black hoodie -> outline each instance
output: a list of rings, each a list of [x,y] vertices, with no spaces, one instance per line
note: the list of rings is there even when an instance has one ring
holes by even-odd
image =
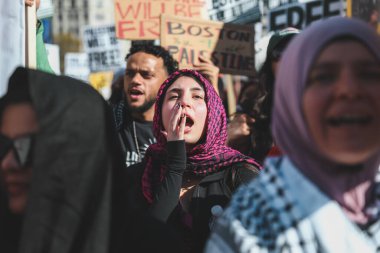
[[[71,78],[57,76],[33,70],[18,67],[11,77],[9,82],[8,93],[29,93],[32,105],[36,112],[39,128],[34,141],[31,185],[29,190],[27,208],[22,218],[22,228],[18,234],[14,232],[12,242],[18,244],[19,252],[90,253],[104,253],[109,252],[109,246],[113,237],[110,231],[114,231],[116,224],[115,218],[120,216],[123,211],[122,199],[116,197],[121,185],[115,181],[121,178],[117,174],[122,172],[123,162],[111,115],[105,101],[91,86]],[[1,235],[6,235],[10,227],[21,227],[15,221],[12,225],[13,216],[6,217],[6,210],[1,210],[2,214],[0,224],[8,223]],[[4,102],[9,96],[0,99]],[[5,241],[3,236],[0,240]],[[4,209],[6,205],[0,206]]]

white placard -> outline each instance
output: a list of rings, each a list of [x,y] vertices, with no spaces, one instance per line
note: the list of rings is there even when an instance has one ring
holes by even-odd
[[[344,4],[342,0],[315,0],[302,3],[297,3],[285,5],[274,9],[269,11],[268,20],[268,24],[269,30],[274,31],[280,30],[288,27],[292,27],[296,28],[301,29],[309,25],[313,22],[330,16],[343,15],[345,14],[344,9]]]
[[[118,41],[115,35],[115,25],[106,25],[108,26],[90,27],[85,27],[83,33],[83,43],[85,51],[88,55],[89,65],[91,72],[114,70],[118,69],[123,66],[123,58],[120,50]]]
[[[88,77],[90,73],[90,71],[88,63],[88,57],[86,53],[66,53],[65,56],[65,69],[64,74],[83,81],[88,82]]]

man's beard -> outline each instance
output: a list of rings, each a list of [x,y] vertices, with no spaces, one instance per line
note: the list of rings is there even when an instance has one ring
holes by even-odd
[[[148,98],[150,99],[146,101],[140,106],[136,107],[130,107],[129,105],[129,109],[131,113],[136,113],[140,114],[144,113],[150,109],[154,104],[156,101],[156,97],[152,98]]]

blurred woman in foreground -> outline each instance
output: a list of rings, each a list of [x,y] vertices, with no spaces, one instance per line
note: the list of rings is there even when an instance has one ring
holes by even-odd
[[[218,222],[206,248],[206,252],[314,252],[376,252],[380,246],[380,184],[378,176],[380,158],[380,42],[378,35],[371,27],[361,21],[335,17],[313,24],[291,42],[282,58],[277,79],[276,78],[272,131],[278,145],[285,155],[279,158],[269,159],[263,172],[258,179],[237,193],[226,212]]]

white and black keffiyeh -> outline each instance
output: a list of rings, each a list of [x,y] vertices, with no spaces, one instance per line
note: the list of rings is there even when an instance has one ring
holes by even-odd
[[[126,112],[127,110],[125,102],[124,96],[123,94],[123,99],[120,100],[117,104],[112,107],[114,117],[115,125],[116,128],[119,132],[121,128],[122,129],[125,123],[126,117]]]
[[[360,227],[348,219],[338,203],[332,200],[323,193],[297,170],[287,157],[274,158],[267,161],[266,168],[258,178],[248,186],[240,189],[233,198],[229,207],[223,217],[219,219],[217,223],[206,248],[206,253],[253,252],[305,252],[309,253],[326,252],[343,253],[380,252],[380,229],[379,212],[373,210],[380,210],[380,184],[378,180],[375,187],[377,202],[372,211],[376,216],[373,223],[366,227]]]

